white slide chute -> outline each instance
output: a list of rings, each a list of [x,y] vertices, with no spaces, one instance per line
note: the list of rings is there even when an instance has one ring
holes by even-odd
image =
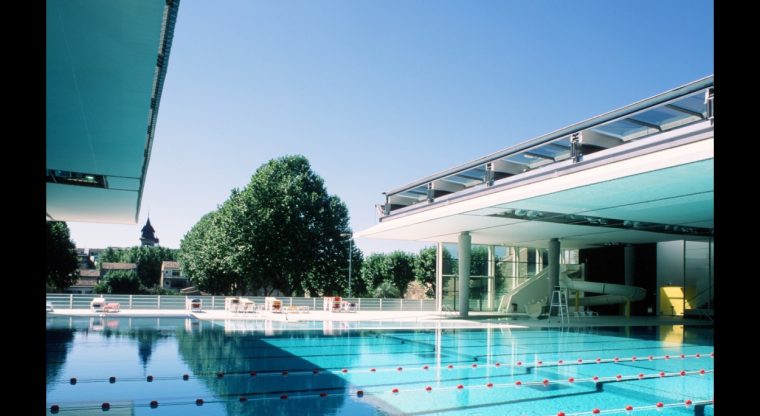
[[[598,293],[602,295],[588,296],[579,299],[579,305],[586,306],[616,304],[625,303],[629,301],[638,301],[643,299],[646,295],[646,289],[639,287],[626,285],[584,281],[569,279],[566,274],[560,274],[560,287],[580,291],[587,293]]]
[[[575,275],[579,270],[573,271],[567,270],[564,265],[561,265],[559,280],[560,288],[581,291],[586,295],[590,293],[599,295],[585,296],[579,299],[579,305],[586,306],[617,304],[642,300],[646,295],[646,289],[635,286],[587,281],[571,279],[568,275]],[[532,317],[537,317],[536,311],[541,307],[547,306],[549,298],[548,277],[548,269],[547,267],[533,277],[520,284],[509,293],[502,297],[498,310],[500,312],[508,313],[527,314]]]

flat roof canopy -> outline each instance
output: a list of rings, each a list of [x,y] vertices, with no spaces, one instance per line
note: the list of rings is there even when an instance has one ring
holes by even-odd
[[[120,1],[87,1],[47,0],[46,5],[46,210],[47,220],[80,221],[135,224],[138,217],[142,193],[153,141],[153,137],[179,2],[170,0]]]
[[[708,101],[712,96],[712,78],[700,81],[696,93],[693,88],[660,100],[656,97],[648,104],[603,120],[579,122],[576,150],[569,141],[566,157],[542,158],[540,149],[563,151],[553,143],[572,135],[572,126],[558,135],[533,140],[530,146],[518,145],[471,163],[429,177],[389,192],[380,223],[354,235],[358,237],[439,242],[456,242],[461,232],[470,231],[473,244],[497,244],[546,247],[549,239],[559,238],[563,247],[582,248],[621,243],[642,243],[677,240],[707,241],[712,238],[714,224],[713,124]],[[687,97],[692,112],[679,111],[678,123],[664,127],[653,122],[648,133],[608,140],[600,137],[599,132],[629,120],[653,120],[653,114],[661,114],[661,120],[666,120],[664,109],[683,108]],[[540,165],[496,177],[488,172],[506,172],[507,162],[527,155],[529,160],[544,160]],[[595,146],[589,154],[583,154],[584,146],[591,143],[609,145]],[[470,182],[452,186],[460,177],[470,175]],[[695,97],[702,95],[703,107],[699,108]],[[476,168],[483,171],[479,177]]]

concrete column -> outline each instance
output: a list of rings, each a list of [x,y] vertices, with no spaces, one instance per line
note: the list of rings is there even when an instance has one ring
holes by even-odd
[[[510,247],[512,254],[512,260],[513,258],[512,267],[512,278],[511,282],[510,291],[514,289],[517,285],[518,280],[519,276],[519,247]],[[511,305],[507,305],[508,309]]]
[[[632,244],[626,244],[624,247],[624,279],[625,285],[634,285],[634,268],[635,256],[634,258],[635,249]]]
[[[443,245],[442,241],[437,243],[436,258],[436,270],[435,289],[436,309],[439,313],[442,311],[443,289],[442,275],[443,265]]]
[[[548,292],[550,296],[555,287],[559,285],[559,272],[560,244],[558,238],[553,238],[549,241],[549,245],[548,249],[549,253],[548,276],[549,292]]]
[[[496,277],[495,275],[496,271],[495,262],[496,264],[495,247],[492,245],[487,246],[488,252],[488,257],[487,274],[488,278],[487,291],[487,309],[490,311],[497,307],[499,305],[495,305],[495,281]]]
[[[458,243],[458,256],[459,254],[458,264],[459,276],[458,274],[459,302],[459,309],[460,317],[467,317],[469,310],[469,286],[470,274],[471,252],[471,237],[469,232],[463,232],[459,234]]]

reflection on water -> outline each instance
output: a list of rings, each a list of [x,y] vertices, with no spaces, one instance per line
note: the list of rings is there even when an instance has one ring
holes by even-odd
[[[47,321],[47,406],[59,404],[73,414],[98,413],[102,402],[129,401],[131,411],[155,416],[199,414],[210,415],[267,414],[321,415],[327,414],[373,415],[389,413],[460,413],[482,408],[483,414],[534,414],[524,408],[499,407],[515,401],[544,411],[565,395],[564,410],[574,403],[567,393],[597,392],[591,386],[558,386],[554,390],[526,389],[469,390],[470,386],[482,386],[486,379],[512,386],[516,377],[581,378],[591,369],[603,376],[633,369],[615,364],[536,369],[528,374],[515,368],[516,361],[550,360],[658,354],[668,351],[690,353],[711,351],[712,339],[712,329],[677,326],[520,330],[498,327],[483,329],[456,329],[446,322],[433,323],[433,329],[412,329],[413,323],[364,323],[337,321],[229,320],[201,321],[187,318],[53,317]],[[656,397],[660,401],[681,399],[684,378],[651,381],[665,385],[644,385],[635,393],[647,404],[661,393],[674,396]],[[390,385],[411,389],[434,385],[434,393],[424,402],[388,393]],[[712,377],[688,378],[688,392],[711,398]],[[669,360],[644,363],[669,371],[680,370],[682,365],[711,365],[711,361]],[[466,391],[453,396],[438,387],[463,383]],[[367,388],[368,394],[360,400],[346,392]],[[307,400],[279,400],[280,395],[311,397]],[[603,401],[628,400],[633,396],[606,396]],[[152,399],[163,403],[154,410],[147,405]],[[202,407],[196,406],[195,398],[206,400]],[[492,366],[496,361],[504,364],[500,370]],[[75,384],[68,383],[73,376],[79,381]],[[402,328],[387,330],[389,324]],[[356,330],[358,324],[370,329]],[[565,394],[554,397],[545,392]],[[628,383],[623,390],[637,386]],[[113,375],[115,383],[107,381]]]
[[[255,403],[260,414],[280,413],[306,415],[334,414],[339,409],[345,409],[352,414],[376,414],[374,408],[368,404],[348,403],[342,393],[348,386],[345,379],[326,371],[307,377],[296,375],[300,371],[313,371],[315,364],[271,343],[269,338],[301,340],[307,343],[315,336],[322,337],[326,334],[342,334],[343,325],[328,324],[322,332],[309,331],[283,337],[283,328],[304,327],[302,323],[232,320],[212,322],[203,322],[193,319],[102,317],[72,318],[53,317],[49,319],[47,337],[47,378],[49,403],[77,402],[78,412],[94,411],[101,412],[100,403],[109,399],[109,386],[128,386],[129,391],[137,391],[134,401],[148,403],[151,399],[178,396],[195,407],[194,397],[204,397],[209,403],[204,404],[203,414],[239,415],[250,411],[252,404],[237,400],[241,395],[253,400],[262,395],[284,392],[293,396],[318,388],[331,396],[305,407],[296,400],[285,402],[270,401]],[[158,345],[164,345],[159,362],[153,359]],[[294,372],[292,376],[284,377],[278,373],[283,370]],[[150,385],[144,381],[147,375],[156,375]],[[116,376],[117,382],[112,384],[107,382],[109,376]],[[75,386],[68,382],[72,376],[78,378]],[[181,374],[190,374],[190,380],[182,381]],[[276,371],[279,378],[268,374]],[[249,375],[254,369],[258,376]]]
[[[347,386],[344,379],[326,372],[317,376],[273,376],[272,372],[286,370],[293,372],[313,370],[314,364],[274,346],[262,337],[238,332],[212,331],[205,330],[197,332],[180,331],[176,332],[179,355],[201,382],[218,397],[254,397],[258,394],[277,392],[285,392],[291,394],[312,390],[317,382],[320,389],[326,391],[343,391]],[[305,407],[297,401],[291,401],[278,405],[278,411],[282,412],[281,405],[285,406],[284,414],[313,415],[329,414],[331,410],[345,406],[345,396],[338,395],[328,401],[324,400],[316,401]],[[225,403],[229,415],[243,414],[250,406],[239,401],[229,401]],[[272,332],[271,325],[259,322],[265,335]],[[258,373],[255,377],[249,374],[254,370]]]
[[[57,378],[59,373],[66,360],[67,355],[71,349],[74,338],[74,330],[66,328],[48,328],[46,335],[46,342],[47,346],[46,355],[46,385]]]

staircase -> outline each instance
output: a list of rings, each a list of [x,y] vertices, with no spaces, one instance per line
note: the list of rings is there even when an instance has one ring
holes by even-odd
[[[690,299],[687,299],[687,305],[698,305],[698,307],[692,308],[688,308],[684,310],[684,317],[693,317],[699,319],[704,319],[714,321],[714,307],[710,289],[709,288],[702,291]]]

